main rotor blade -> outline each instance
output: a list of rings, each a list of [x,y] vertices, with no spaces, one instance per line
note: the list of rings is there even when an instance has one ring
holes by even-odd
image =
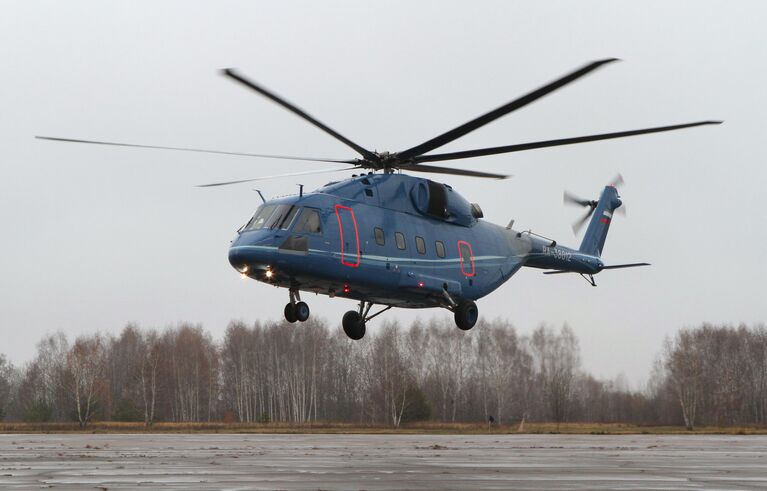
[[[421,144],[398,153],[397,157],[405,161],[426,153],[444,145],[473,131],[499,118],[531,103],[587,74],[605,64],[616,61],[616,57],[593,62],[550,83],[531,92],[477,118],[453,129]]]
[[[523,151],[541,148],[551,147],[596,141],[669,131],[705,125],[721,124],[723,121],[703,121],[699,122],[634,130],[610,133],[591,135],[569,138],[533,142],[504,146],[448,153],[418,156],[413,159],[416,163],[452,160]]]
[[[434,166],[424,165],[413,165],[415,166],[402,167],[402,170],[408,172],[417,172],[432,173],[456,175],[485,178],[504,179],[511,177],[510,175],[506,175],[477,171]]]
[[[302,157],[284,156],[264,154],[258,154],[201,149],[177,147],[149,145],[126,143],[86,140],[43,136],[34,136],[37,139],[64,142],[68,142],[92,144],[139,148],[158,149],[182,151],[229,155],[254,157],[308,161],[355,164],[359,161],[356,159],[350,159],[346,160],[318,158]]]
[[[229,77],[264,96],[304,119],[332,136],[343,143],[352,148],[360,154],[366,159],[374,162],[378,160],[377,155],[355,143],[343,136],[311,116],[301,109],[262,87],[238,74],[232,68],[228,68],[221,71],[224,75]]]
[[[362,167],[357,166],[350,168],[342,168],[326,169],[310,171],[290,173],[259,177],[233,181],[214,183],[197,185],[194,187],[211,187],[228,185],[263,180],[286,177],[324,173],[347,171],[362,168]]]

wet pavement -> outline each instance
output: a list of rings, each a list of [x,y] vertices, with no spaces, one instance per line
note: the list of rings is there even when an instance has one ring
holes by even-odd
[[[196,434],[102,435],[90,434],[40,435],[0,435],[0,489],[223,489],[227,490],[268,489],[580,489],[585,490],[608,489],[767,489],[767,436],[649,435],[331,435]]]

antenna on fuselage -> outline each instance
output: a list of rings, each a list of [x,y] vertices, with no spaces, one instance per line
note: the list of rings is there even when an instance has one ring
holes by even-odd
[[[299,197],[302,197],[303,193],[304,184],[297,184],[299,187]]]
[[[263,204],[264,202],[265,204],[266,200],[263,195],[261,191],[257,189],[253,189],[253,191],[257,192],[262,200]]]

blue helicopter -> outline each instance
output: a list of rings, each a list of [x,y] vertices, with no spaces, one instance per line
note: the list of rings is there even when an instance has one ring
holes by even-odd
[[[476,324],[479,313],[476,301],[497,289],[524,266],[546,270],[543,274],[578,273],[596,287],[593,276],[603,270],[647,266],[643,263],[605,265],[601,256],[613,216],[623,205],[617,190],[621,177],[604,187],[598,200],[583,200],[565,192],[565,202],[588,208],[587,212],[574,226],[574,231],[589,223],[579,248],[570,248],[530,231],[513,230],[513,221],[505,227],[484,221],[480,206],[465,199],[448,184],[405,174],[401,171],[503,179],[508,175],[436,166],[429,163],[626,137],[720,123],[714,120],[438,154],[428,153],[478,128],[531,103],[616,59],[611,58],[590,63],[494,110],[412,148],[394,153],[370,151],[346,138],[301,109],[229,68],[222,74],[282,106],[356,151],[362,158],[330,159],[279,156],[50,137],[36,137],[49,140],[340,163],[362,171],[348,179],[329,183],[315,191],[277,199],[265,200],[239,232],[229,248],[229,262],[241,275],[287,289],[290,297],[283,311],[287,322],[307,321],[311,308],[301,298],[302,291],[357,300],[359,307],[344,314],[341,324],[347,336],[358,341],[365,335],[367,322],[391,308],[444,308],[453,312],[457,327],[467,331]],[[256,181],[260,178],[201,185],[205,187]],[[371,314],[374,304],[382,308]]]

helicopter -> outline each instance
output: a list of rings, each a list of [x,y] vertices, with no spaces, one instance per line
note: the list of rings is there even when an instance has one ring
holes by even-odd
[[[582,242],[577,248],[563,246],[549,238],[530,231],[515,231],[513,220],[506,226],[486,222],[480,204],[468,202],[451,185],[407,174],[411,172],[502,179],[511,176],[476,170],[437,166],[432,163],[649,134],[722,123],[713,120],[445,153],[430,152],[549,94],[617,59],[609,58],[590,63],[474,119],[418,145],[399,152],[380,152],[368,150],[327,126],[298,107],[232,69],[221,70],[223,75],[276,103],[353,149],[361,157],[348,159],[332,159],[258,154],[41,136],[35,138],[54,141],[175,150],[343,164],[361,172],[306,193],[301,185],[299,194],[268,200],[258,191],[263,203],[238,231],[227,252],[230,265],[244,277],[287,289],[289,301],[282,310],[287,323],[304,322],[310,317],[310,306],[300,298],[302,293],[313,293],[359,301],[358,309],[346,312],[341,320],[345,334],[356,341],[364,337],[367,323],[391,308],[445,308],[453,313],[456,326],[464,331],[474,327],[480,314],[476,302],[500,287],[523,267],[543,269],[545,274],[579,274],[595,287],[594,275],[606,270],[649,266],[645,262],[606,265],[601,258],[613,214],[622,210],[622,201],[616,188],[623,182],[620,176],[605,186],[597,200],[583,200],[566,192],[563,201],[589,209],[574,226],[575,233],[588,222]],[[199,185],[205,187],[245,183],[265,178],[256,178]],[[340,169],[326,169],[313,172],[335,172]],[[373,306],[381,307],[371,314]]]

